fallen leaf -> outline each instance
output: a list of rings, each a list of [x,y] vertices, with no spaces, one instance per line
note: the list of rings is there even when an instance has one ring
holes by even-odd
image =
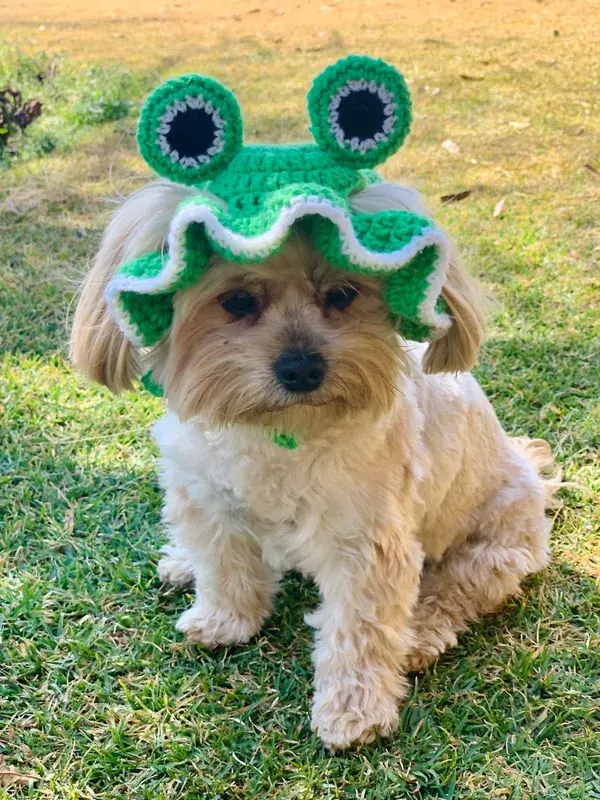
[[[584,165],[585,168],[591,172],[596,175],[600,175],[600,170],[590,163],[589,162]]]
[[[493,217],[495,218],[499,216],[502,212],[504,208],[506,197],[502,197],[496,204],[493,213]]]
[[[442,142],[442,148],[455,155],[459,153],[460,149],[458,145],[451,140],[447,139]]]
[[[443,203],[451,203],[458,202],[467,198],[471,194],[471,190],[465,190],[460,192],[445,195],[440,198]]]
[[[0,768],[0,786],[5,787],[12,785],[27,785],[30,781],[39,781],[39,776],[32,774],[21,773],[9,767],[7,768]]]
[[[467,81],[480,81],[484,80],[484,76],[465,74],[460,74],[460,78]]]

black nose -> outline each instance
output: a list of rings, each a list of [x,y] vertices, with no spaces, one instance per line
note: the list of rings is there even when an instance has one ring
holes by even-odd
[[[290,392],[303,393],[315,390],[321,385],[326,371],[326,363],[320,353],[311,352],[303,350],[291,350],[281,354],[274,364],[273,369],[276,377],[280,384]]]

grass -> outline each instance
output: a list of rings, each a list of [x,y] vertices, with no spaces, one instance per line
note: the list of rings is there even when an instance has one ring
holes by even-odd
[[[42,102],[42,117],[23,134],[11,137],[5,148],[0,149],[0,173],[14,166],[15,161],[39,157],[54,151],[68,151],[79,135],[96,125],[120,120],[136,111],[139,106],[133,100],[152,85],[151,75],[136,75],[121,67],[94,64],[83,66],[43,53],[29,55],[14,47],[0,44],[0,85],[19,89],[24,100],[34,96]]]
[[[116,14],[104,0],[81,9],[73,0],[26,0],[2,22],[3,47],[22,60],[56,59],[69,102],[48,107],[65,139],[44,159],[29,151],[2,172],[0,195],[0,336],[3,352],[0,368],[0,798],[88,799],[245,798],[384,800],[399,798],[466,800],[600,797],[600,552],[599,261],[597,212],[599,196],[598,32],[592,24],[594,3],[579,0],[476,2],[325,4],[230,1],[199,13],[177,3],[169,9],[151,0],[135,18]],[[304,96],[310,80],[326,63],[349,51],[372,52],[400,64],[410,81],[417,115],[406,147],[383,168],[386,176],[419,186],[497,303],[490,310],[490,332],[477,373],[508,431],[548,438],[574,487],[564,490],[553,533],[554,562],[527,585],[524,595],[462,637],[459,645],[416,681],[393,740],[341,756],[328,756],[308,728],[311,636],[301,617],[317,600],[312,586],[291,575],[260,638],[246,647],[210,652],[183,643],[173,625],[190,596],[159,588],[154,568],[162,538],[154,456],[147,428],[161,412],[160,402],[141,393],[117,398],[76,378],[65,361],[65,324],[75,285],[107,219],[106,197],[127,193],[146,178],[134,145],[135,108],[151,79],[194,69],[214,74],[237,91],[245,112],[247,139],[300,139],[305,136]],[[122,118],[67,126],[71,105],[85,99],[90,76],[124,72],[130,76],[112,98],[129,103]],[[469,198],[444,207],[440,196],[469,189]],[[447,138],[459,145],[455,155],[440,146]],[[9,769],[23,777],[7,786]]]

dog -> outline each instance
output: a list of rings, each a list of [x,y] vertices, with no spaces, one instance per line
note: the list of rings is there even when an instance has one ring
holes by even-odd
[[[283,249],[259,265],[234,263],[214,254],[203,280],[175,294],[172,326],[167,336],[147,352],[133,347],[113,320],[105,296],[106,286],[124,261],[163,248],[175,210],[192,194],[187,187],[159,180],[136,192],[114,214],[79,299],[72,332],[71,357],[78,370],[116,392],[128,390],[148,365],[164,389],[169,411],[153,428],[160,451],[160,480],[165,493],[164,518],[169,538],[158,567],[160,580],[177,585],[195,584],[195,603],[178,619],[177,630],[206,647],[246,643],[262,629],[282,574],[293,569],[314,579],[322,597],[319,609],[305,618],[315,630],[312,726],[327,747],[336,750],[392,734],[398,723],[398,704],[407,693],[407,673],[424,670],[474,622],[517,594],[522,580],[548,564],[550,523],[544,512],[557,485],[540,477],[553,461],[547,443],[513,438],[505,433],[481,388],[470,374],[484,336],[482,297],[453,250],[442,291],[452,322],[444,336],[423,345],[404,340],[391,323],[375,278],[333,268],[300,229],[293,234]],[[413,191],[391,183],[369,185],[349,198],[353,209],[369,214],[394,208],[424,214],[420,197]],[[267,431],[302,431],[302,441],[296,449],[275,446]]]

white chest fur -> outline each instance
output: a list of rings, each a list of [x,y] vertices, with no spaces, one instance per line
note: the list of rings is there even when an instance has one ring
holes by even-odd
[[[167,489],[175,487],[184,491],[207,519],[245,531],[260,540],[265,560],[278,569],[296,568],[309,573],[314,572],[313,560],[319,557],[319,547],[315,547],[316,540],[343,539],[350,550],[356,545],[353,541],[375,512],[373,505],[356,483],[356,461],[360,458],[361,469],[369,457],[375,458],[378,442],[372,431],[359,434],[360,426],[353,425],[347,435],[305,443],[293,451],[277,447],[264,431],[232,429],[216,430],[198,424],[182,423],[170,412],[154,426],[154,434],[160,448],[161,483]]]

